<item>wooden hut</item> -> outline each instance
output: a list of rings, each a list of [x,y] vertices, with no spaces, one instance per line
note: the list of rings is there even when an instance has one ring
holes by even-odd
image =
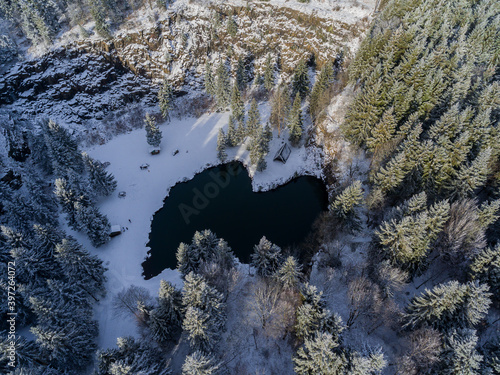
[[[285,164],[291,153],[291,149],[289,145],[286,143],[284,143],[277,152],[273,160],[276,161],[280,161]]]

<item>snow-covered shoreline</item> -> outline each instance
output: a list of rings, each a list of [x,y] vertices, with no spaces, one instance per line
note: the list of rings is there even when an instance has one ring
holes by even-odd
[[[116,178],[118,187],[114,195],[99,202],[99,206],[102,212],[107,215],[112,225],[119,225],[125,229],[123,233],[98,250],[92,248],[87,239],[77,233],[73,233],[83,243],[103,260],[108,268],[107,295],[96,307],[96,317],[99,322],[100,330],[99,347],[104,348],[113,347],[118,337],[136,332],[134,318],[118,318],[113,308],[113,297],[122,290],[132,285],[146,288],[152,295],[156,295],[162,278],[180,286],[182,282],[179,274],[176,270],[166,269],[159,275],[149,280],[144,280],[141,265],[147,255],[152,216],[161,208],[171,188],[180,182],[186,181],[208,168],[221,164],[216,155],[216,141],[219,128],[226,129],[230,112],[203,114],[200,118],[186,118],[159,125],[163,133],[162,150],[159,155],[149,155],[144,130],[139,129],[115,137],[105,144],[93,147],[86,150],[91,156],[104,162],[110,162],[108,169]],[[268,168],[263,172],[255,173],[249,165],[248,152],[244,146],[228,149],[228,161],[235,160],[242,162],[252,178],[252,187],[254,191],[266,191],[286,183],[295,177],[303,175],[322,176],[320,151],[314,148],[294,148],[286,164],[271,161],[284,138],[284,133],[278,139],[276,131],[267,158]],[[259,107],[264,121],[267,117],[269,110],[266,103]],[[126,198],[117,198],[120,191],[126,191]],[[139,166],[145,163],[149,164],[148,170],[141,170]],[[174,150],[180,151],[174,156]]]

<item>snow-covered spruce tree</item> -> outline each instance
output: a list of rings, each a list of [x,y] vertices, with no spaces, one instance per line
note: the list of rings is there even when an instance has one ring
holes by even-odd
[[[89,0],[90,12],[95,22],[95,30],[101,37],[106,38],[110,38],[111,36],[109,26],[106,21],[106,8],[102,1],[103,0]]]
[[[257,103],[255,99],[254,98],[251,102],[250,108],[247,115],[247,121],[246,125],[247,129],[247,135],[252,136],[250,137],[255,137],[261,126],[260,122],[261,120],[260,118],[260,114]]]
[[[80,152],[79,153],[77,143],[71,136],[68,131],[50,119],[49,121],[42,123],[44,131],[47,136],[47,141],[50,155],[52,156],[53,163],[56,176],[66,176],[68,168],[78,173],[83,172],[83,164]]]
[[[299,94],[301,99],[305,98],[309,92],[309,82],[308,69],[305,60],[301,60],[295,68],[294,73],[292,80],[292,96],[295,97],[297,93]]]
[[[226,140],[226,144],[228,147],[232,147],[237,146],[239,142],[238,131],[236,127],[236,121],[235,119],[231,114],[228,121],[228,130]]]
[[[273,138],[273,134],[271,128],[269,124],[269,122],[267,122],[264,128],[264,136],[266,141],[267,147],[267,152],[269,152],[269,144]]]
[[[286,259],[278,270],[277,273],[277,277],[280,283],[286,288],[296,288],[299,284],[301,280],[302,276],[302,265],[298,264],[297,260],[292,256],[286,257]]]
[[[264,130],[260,125],[253,137],[250,146],[250,160],[251,164],[255,166],[257,171],[264,171],[267,167],[267,163],[265,159],[269,149],[268,142],[265,135]]]
[[[205,69],[204,84],[206,93],[211,96],[215,96],[216,94],[216,81],[214,76],[212,63],[209,61],[206,62]]]
[[[218,133],[217,142],[217,156],[220,161],[224,163],[227,158],[226,147],[227,143],[227,139],[225,134],[222,128],[220,128]]]
[[[476,348],[478,342],[478,338],[475,330],[467,329],[457,330],[453,329],[446,338],[445,343],[445,351],[442,356],[442,360],[439,366],[438,374],[449,375],[479,375],[483,356],[479,354]]]
[[[55,37],[60,28],[59,20],[58,19],[62,14],[64,10],[61,3],[55,2],[47,2],[39,0],[31,0],[29,1],[14,1],[10,2],[11,11],[10,13],[11,19],[16,18],[19,22],[24,34],[34,43],[50,43]]]
[[[178,263],[178,269],[184,278],[190,271],[198,272],[202,263],[211,262],[215,262],[227,270],[233,266],[234,260],[233,262],[234,256],[231,249],[223,239],[219,239],[214,233],[209,230],[195,232],[190,246],[181,242],[176,255]]]
[[[191,347],[195,350],[209,351],[214,348],[220,338],[221,333],[225,326],[226,318],[225,305],[223,301],[223,295],[214,288],[209,286],[203,277],[192,272],[185,276],[182,301],[186,311],[182,326],[188,337]]]
[[[280,85],[277,90],[273,94],[271,101],[271,111],[269,121],[272,126],[278,129],[278,135],[280,135],[282,129],[285,128],[288,122],[289,114],[291,106],[290,99],[290,95],[288,90],[287,85]]]
[[[305,340],[304,346],[299,348],[296,355],[293,359],[295,373],[299,375],[329,374],[336,375],[344,374],[347,368],[348,362],[346,356],[339,349],[339,343],[331,334],[318,332],[314,338]]]
[[[365,355],[361,355],[361,353],[357,352],[352,353],[349,358],[349,362],[350,366],[348,373],[350,375],[370,375],[381,374],[382,370],[386,369],[387,363],[381,350],[371,350]]]
[[[221,59],[217,67],[216,72],[216,76],[215,95],[217,102],[218,108],[224,109],[230,104],[231,94],[231,85],[228,68],[227,69],[225,61]]]
[[[170,113],[173,108],[173,104],[174,99],[172,87],[170,83],[166,77],[163,80],[162,86],[158,92],[158,99],[161,113],[164,120],[170,121]]]
[[[352,232],[355,232],[359,230],[361,226],[361,222],[358,214],[355,210],[362,204],[363,196],[363,191],[361,181],[356,180],[339,194],[330,205],[329,208],[332,213],[341,223],[346,229]]]
[[[485,283],[490,286],[490,290],[493,292],[496,299],[500,301],[500,244],[498,244],[493,248],[485,248],[474,258],[470,267],[473,279],[476,279],[483,283]]]
[[[227,31],[230,36],[234,37],[236,36],[238,31],[238,27],[236,22],[232,14],[231,13],[228,17],[227,22]]]
[[[121,337],[117,339],[117,348],[102,350],[98,351],[97,356],[96,370],[96,375],[123,374],[160,375],[171,375],[172,373],[166,364],[164,357],[161,351],[147,342],[140,340],[136,340],[132,337]]]
[[[382,116],[380,120],[371,130],[371,134],[367,137],[366,142],[367,147],[371,152],[375,153],[394,138],[395,132],[396,132],[397,122],[394,115],[394,108],[392,107],[385,112]]]
[[[156,123],[156,120],[148,114],[147,113],[144,121],[145,123],[146,136],[148,144],[153,147],[159,147],[161,142],[162,137],[162,133]]]
[[[218,364],[213,357],[204,353],[200,351],[195,351],[195,352],[187,356],[183,365],[182,366],[182,375],[216,375],[221,373],[220,370],[221,364]]]
[[[93,246],[98,247],[103,245],[109,241],[110,225],[106,216],[99,212],[98,208],[92,205],[87,206],[77,202],[75,205],[75,217],[78,229],[84,231],[88,236]]]
[[[90,204],[90,199],[83,192],[81,185],[71,175],[69,179],[61,178],[56,179],[54,193],[63,211],[66,215],[66,217],[69,226],[76,230],[80,229],[78,228],[76,204],[84,205],[85,206]]]
[[[177,264],[177,268],[184,277],[192,271],[196,271],[198,269],[200,261],[200,254],[188,245],[184,243],[181,243],[178,248],[176,254]]]
[[[182,320],[182,296],[180,290],[176,289],[171,283],[161,280],[158,301],[158,306],[150,311],[149,316],[148,325],[151,331],[153,338],[160,343],[164,343],[174,338],[180,331]]]
[[[283,263],[283,259],[281,251],[281,248],[267,240],[265,236],[260,239],[259,244],[254,246],[254,251],[251,257],[251,264],[256,270],[259,275],[267,277],[273,276],[282,264]]]
[[[264,87],[269,93],[274,87],[274,62],[270,53],[267,57],[266,59],[266,63],[264,73]]]
[[[327,332],[331,334],[338,340],[341,334],[345,329],[345,325],[339,315],[330,311],[326,307],[326,302],[323,297],[323,293],[317,290],[315,286],[305,283],[300,290],[302,303],[296,311],[296,319],[295,332],[298,338],[302,339],[311,338],[318,332]]]
[[[320,113],[328,103],[327,99],[330,97],[327,94],[333,81],[334,76],[333,63],[330,61],[324,64],[314,84],[313,88],[311,92],[309,106],[309,111],[313,120],[317,118]]]
[[[244,111],[245,111],[243,102],[241,98],[241,94],[239,89],[237,85],[233,85],[233,86],[231,98],[231,104],[232,116],[238,121],[242,120],[244,117]]]
[[[54,282],[48,279],[50,291],[46,293],[29,299],[32,310],[37,318],[37,324],[31,327],[30,331],[35,337],[41,352],[41,357],[53,367],[63,371],[78,371],[86,367],[92,359],[96,346],[95,339],[98,331],[97,322],[91,320],[92,315],[90,305],[85,301],[83,305],[78,302],[78,292],[75,286],[61,282]]]
[[[82,153],[82,156],[88,175],[89,182],[93,189],[96,195],[101,196],[108,196],[116,190],[117,183],[113,175],[105,170],[103,163],[90,157],[87,153]]]
[[[415,271],[426,257],[431,244],[435,241],[442,230],[448,218],[450,206],[447,200],[436,203],[426,210],[416,213],[409,213],[403,216],[402,219],[393,218],[388,221],[384,221],[375,233],[384,253],[387,254],[393,263],[407,269]]]
[[[241,56],[238,60],[237,64],[235,77],[236,85],[240,91],[240,92],[244,92],[247,86],[249,79],[247,69],[245,65],[245,61]]]
[[[463,327],[467,327],[475,325],[486,316],[490,303],[490,298],[491,294],[487,285],[482,285],[476,282],[470,282],[466,284],[461,284],[456,281],[451,281],[436,286],[431,290],[426,289],[421,296],[415,296],[411,301],[407,307],[405,316],[406,326],[418,327],[423,323],[427,323],[438,329],[447,329],[453,326]]]
[[[297,93],[290,112],[290,116],[288,124],[289,134],[289,140],[293,146],[297,147],[299,144],[302,137],[303,123],[302,118],[301,101],[299,93]]]
[[[486,229],[500,218],[500,199],[497,199],[490,202],[485,202],[481,205],[478,213],[480,225],[485,229]]]
[[[237,134],[238,144],[240,144],[244,143],[247,137],[248,133],[247,127],[245,122],[246,121],[242,120],[238,122],[238,125],[236,133]]]
[[[106,294],[104,284],[107,278],[103,275],[106,270],[101,261],[98,257],[90,255],[75,239],[70,237],[64,239],[55,246],[55,258],[60,265],[66,279],[69,283],[83,289],[91,297],[95,300]]]
[[[480,187],[484,185],[488,176],[489,168],[488,164],[491,158],[492,150],[488,148],[482,151],[470,164],[463,164],[452,183],[453,186],[451,187],[453,194],[457,195],[461,197],[466,197]]]

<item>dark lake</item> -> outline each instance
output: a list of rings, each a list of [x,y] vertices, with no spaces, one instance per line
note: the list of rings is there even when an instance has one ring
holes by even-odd
[[[314,221],[322,211],[327,210],[327,195],[325,186],[321,180],[308,176],[298,177],[285,185],[268,192],[252,192],[251,180],[242,164],[237,162],[233,162],[205,170],[187,182],[177,184],[172,188],[161,209],[155,213],[147,246],[151,248],[149,255],[143,264],[144,277],[148,279],[157,275],[167,268],[176,268],[176,249],[181,242],[190,243],[193,235],[198,230],[210,229],[220,238],[225,238],[241,262],[248,263],[254,246],[263,235],[282,248],[299,243],[306,238]]]

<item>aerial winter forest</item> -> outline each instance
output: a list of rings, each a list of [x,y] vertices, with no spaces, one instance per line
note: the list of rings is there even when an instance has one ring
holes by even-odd
[[[0,375],[500,375],[500,2],[496,0],[0,0]]]

